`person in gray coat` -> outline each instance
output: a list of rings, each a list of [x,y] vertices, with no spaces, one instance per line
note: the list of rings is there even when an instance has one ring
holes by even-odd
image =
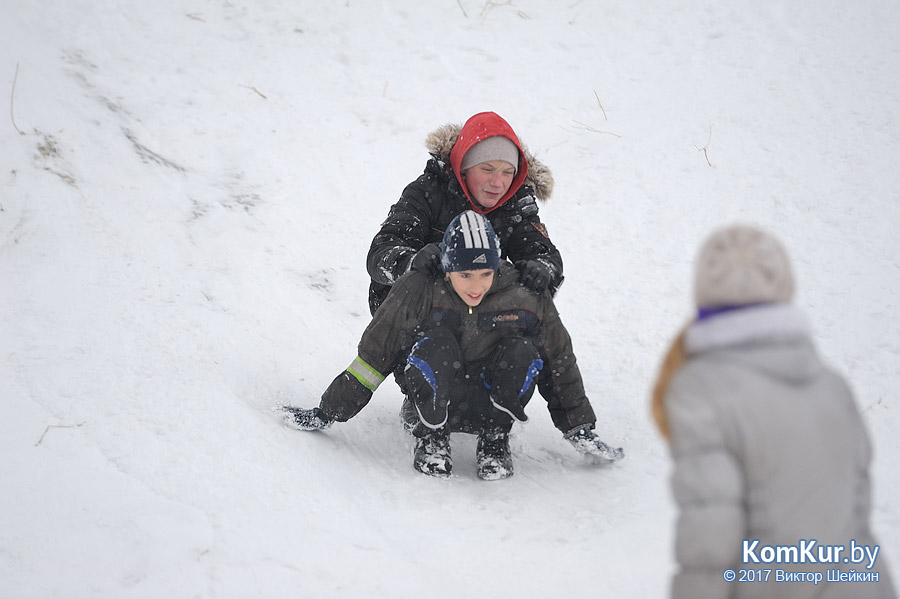
[[[843,378],[822,363],[813,345],[809,324],[800,310],[791,303],[795,283],[786,250],[774,237],[756,228],[738,225],[715,231],[701,248],[695,268],[694,295],[699,314],[676,339],[665,358],[653,394],[653,416],[670,445],[674,466],[671,483],[678,510],[674,549],[679,568],[672,581],[671,594],[674,599],[751,598],[896,599],[884,557],[869,528],[871,443],[852,394]]]

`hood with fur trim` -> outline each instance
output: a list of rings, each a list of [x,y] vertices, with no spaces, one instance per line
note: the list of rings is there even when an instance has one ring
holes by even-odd
[[[526,171],[523,181],[518,185],[511,186],[512,195],[522,185],[527,185],[533,189],[537,200],[547,201],[552,194],[554,182],[550,169],[538,160],[524,145],[513,139],[521,149],[527,164],[527,169],[519,169]],[[444,164],[446,169],[450,170],[451,158],[451,153],[464,126],[457,124],[445,124],[427,135],[425,142],[426,148],[434,158]]]

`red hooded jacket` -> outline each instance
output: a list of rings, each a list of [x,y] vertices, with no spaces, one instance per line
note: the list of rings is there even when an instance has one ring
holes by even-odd
[[[528,171],[528,164],[517,136],[511,126],[501,117],[493,112],[482,112],[473,116],[466,121],[450,154],[450,161],[452,169],[473,210],[484,215],[498,208],[514,195],[524,182]],[[503,136],[513,142],[519,151],[519,161],[516,174],[509,189],[496,205],[489,209],[480,206],[472,199],[463,176],[459,169],[465,155],[474,145],[483,140],[495,136]]]

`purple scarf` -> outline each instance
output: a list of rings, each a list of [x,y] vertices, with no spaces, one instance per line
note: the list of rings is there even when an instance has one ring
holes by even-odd
[[[721,314],[743,309],[763,305],[767,302],[757,302],[757,303],[737,305],[710,307],[698,307],[697,321],[703,321]]]

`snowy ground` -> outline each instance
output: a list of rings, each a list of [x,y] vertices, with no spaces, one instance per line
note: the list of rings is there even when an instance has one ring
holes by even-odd
[[[825,357],[852,381],[874,441],[874,529],[896,580],[900,576],[899,431],[900,338],[900,4],[892,0],[796,2],[557,2],[411,1],[0,1],[0,80],[10,112],[0,123],[0,597],[433,597],[664,596],[672,569],[672,518],[667,453],[648,420],[648,391],[666,343],[688,316],[691,261],[699,242],[715,226],[736,220],[756,222],[784,238],[796,263],[800,306],[808,311]],[[541,212],[566,260],[567,278],[557,303],[571,331],[604,439],[627,448],[626,462],[601,470],[584,465],[550,424],[539,400],[530,407],[531,423],[515,430],[516,477],[486,484],[473,476],[473,438],[455,438],[455,476],[447,482],[423,477],[411,469],[411,442],[399,428],[397,387],[386,383],[359,418],[320,435],[284,430],[268,409],[281,401],[312,407],[329,381],[350,362],[367,317],[364,259],[370,239],[400,191],[425,165],[424,137],[434,127],[491,109],[508,118],[530,149],[554,170],[557,191]]]

